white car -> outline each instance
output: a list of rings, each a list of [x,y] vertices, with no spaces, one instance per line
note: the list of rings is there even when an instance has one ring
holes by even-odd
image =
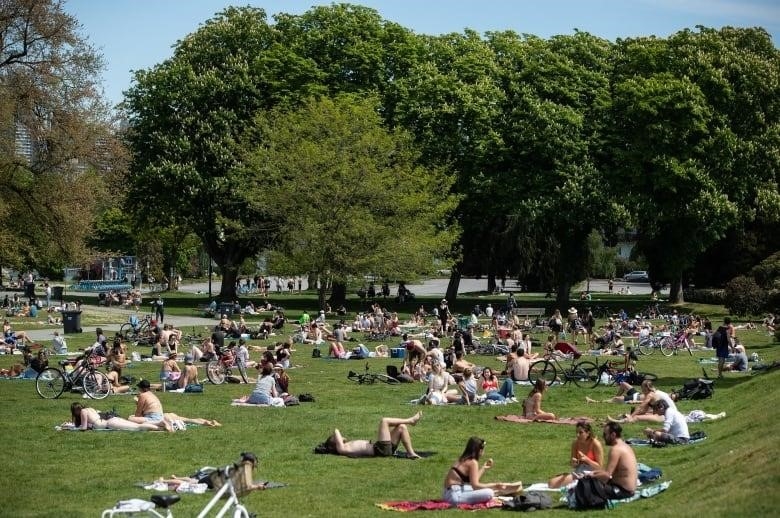
[[[649,282],[649,277],[647,271],[633,271],[628,273],[624,276],[623,280],[627,282]]]

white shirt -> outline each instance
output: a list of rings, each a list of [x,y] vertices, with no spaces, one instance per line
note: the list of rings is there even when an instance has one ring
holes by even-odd
[[[684,416],[679,411],[668,408],[665,413],[664,416],[663,430],[668,433],[673,437],[689,439],[690,437],[686,421]]]
[[[494,309],[492,306],[488,305],[485,310],[485,313],[488,318],[492,318],[494,310]]]

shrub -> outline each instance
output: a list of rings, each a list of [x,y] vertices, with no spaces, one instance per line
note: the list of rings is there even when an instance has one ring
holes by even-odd
[[[752,277],[738,276],[727,283],[725,290],[725,299],[724,304],[731,314],[742,316],[760,313],[767,301],[767,294],[765,290],[760,287]]]
[[[780,252],[776,252],[763,260],[763,261],[751,269],[751,274],[759,285],[765,289],[780,288]]]
[[[689,288],[684,291],[684,297],[686,302],[692,302],[706,304],[721,305],[725,305],[726,296],[725,298],[726,291],[723,289],[709,289],[711,288],[701,289]]]

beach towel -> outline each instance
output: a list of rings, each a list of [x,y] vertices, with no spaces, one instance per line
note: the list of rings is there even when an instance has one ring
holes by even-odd
[[[673,444],[665,443],[661,443],[645,438],[630,438],[625,441],[628,444],[634,447],[651,446],[655,447],[676,446],[684,446],[699,443],[707,439],[707,435],[702,431],[698,431],[690,434],[690,438],[688,443]]]
[[[549,421],[535,421],[519,415],[501,415],[494,418],[498,420],[524,424],[531,423],[543,423],[552,424],[575,425],[582,421],[590,423],[594,419],[587,417],[561,418]]]
[[[189,493],[200,494],[204,493],[209,489],[207,484],[192,482],[185,480],[173,480],[165,481],[160,480],[150,483],[139,482],[134,485],[147,490],[163,492],[173,491],[181,493]],[[258,480],[253,483],[257,488],[263,490],[286,487],[286,484],[270,481]]]
[[[637,500],[641,498],[650,498],[666,490],[671,485],[672,481],[667,481],[650,486],[644,486],[636,490],[633,496],[625,499],[608,500],[606,507],[608,509],[613,509],[619,505],[629,503]],[[568,493],[563,495],[560,500],[562,502],[566,502],[571,509],[576,509],[576,501],[574,497],[574,487],[577,484],[573,484],[569,490]]]
[[[248,402],[238,400],[234,400],[231,402],[231,406],[252,407],[258,407],[262,408],[273,407],[279,407],[284,408],[283,400],[280,405],[258,404],[246,403]],[[277,398],[280,399],[282,398]]]
[[[495,508],[501,508],[503,504],[500,499],[495,498],[490,501],[484,503],[474,504],[462,504],[454,506],[447,502],[442,500],[412,501],[397,501],[380,503],[374,504],[378,507],[385,510],[404,512],[430,510],[439,510],[455,508],[463,510],[481,510]]]

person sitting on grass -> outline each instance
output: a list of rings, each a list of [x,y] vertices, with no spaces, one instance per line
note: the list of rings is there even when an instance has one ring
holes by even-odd
[[[573,471],[557,475],[548,482],[549,488],[559,488],[567,485],[574,481],[576,474],[583,474],[602,467],[604,451],[601,442],[594,436],[591,424],[585,421],[579,421],[576,426],[576,437],[571,446],[570,461]]]
[[[665,401],[670,408],[676,409],[676,405],[672,396],[669,394],[656,388],[651,380],[644,380],[641,385],[640,389],[642,394],[639,405],[634,408],[632,412],[626,414],[615,419],[607,415],[607,420],[611,422],[626,423],[632,423],[640,421],[659,422],[663,421],[662,417],[654,413],[652,409],[655,402],[660,401]]]
[[[497,482],[491,483],[481,482],[481,476],[488,470],[492,468],[494,463],[492,458],[487,459],[481,468],[479,462],[484,452],[486,441],[478,437],[471,437],[467,442],[465,449],[456,462],[449,468],[445,477],[443,494],[442,499],[453,505],[466,504],[475,504],[491,501],[495,496],[513,494],[522,490],[522,482],[506,483]]]
[[[515,402],[514,389],[514,384],[511,378],[504,379],[500,386],[498,379],[490,367],[486,367],[482,370],[481,377],[481,387],[485,394],[487,399],[500,402],[506,401]]]
[[[541,402],[543,394],[547,390],[547,385],[544,379],[540,378],[535,381],[534,387],[525,400],[523,404],[525,418],[535,421],[548,421],[555,420],[556,418],[555,414],[541,410]]]
[[[655,430],[647,427],[644,431],[647,437],[656,442],[670,444],[687,444],[690,439],[688,428],[685,417],[675,408],[671,408],[665,400],[658,400],[653,405],[653,411],[658,415],[663,417],[663,428]]]
[[[406,458],[416,459],[421,457],[414,450],[409,432],[408,426],[414,426],[418,423],[422,416],[421,412],[417,412],[414,416],[407,418],[384,417],[380,419],[376,441],[358,439],[347,441],[337,428],[324,444],[329,449],[330,453],[351,457],[389,457],[394,455],[399,445],[402,444],[406,452]]]

